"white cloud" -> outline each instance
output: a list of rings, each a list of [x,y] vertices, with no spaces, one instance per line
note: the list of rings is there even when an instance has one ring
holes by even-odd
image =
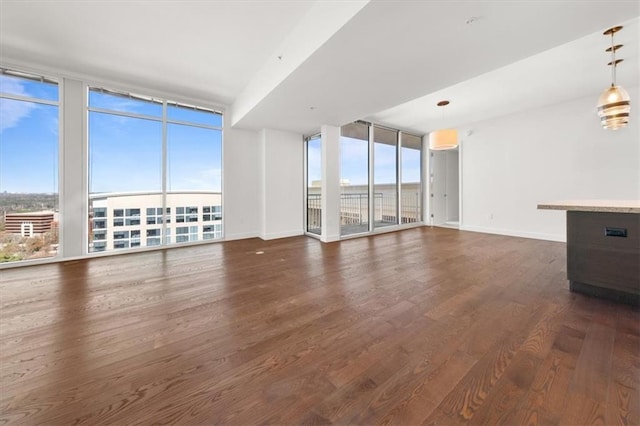
[[[96,106],[100,108],[109,110],[118,111],[122,111],[134,113],[145,113],[145,109],[149,106],[141,101],[137,101],[129,99],[112,96],[104,96],[99,99]]]
[[[36,109],[37,105],[31,102],[18,101],[4,98],[0,99],[0,134],[6,129],[14,127],[24,118],[28,117],[32,110]],[[18,82],[8,80],[3,83],[3,91],[10,93],[21,95],[27,95],[22,85]]]

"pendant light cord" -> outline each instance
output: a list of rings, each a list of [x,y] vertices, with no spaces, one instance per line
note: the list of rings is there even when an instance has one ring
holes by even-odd
[[[616,78],[616,63],[615,56],[614,39],[614,31],[612,31],[611,34],[611,45],[612,59],[611,63],[612,71],[611,70],[612,76],[612,82],[611,86],[615,88]]]

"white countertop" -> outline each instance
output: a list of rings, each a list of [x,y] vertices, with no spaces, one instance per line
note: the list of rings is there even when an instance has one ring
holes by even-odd
[[[560,210],[573,211],[596,212],[627,213],[640,213],[640,200],[565,200],[556,202],[542,203],[538,204],[537,209]]]

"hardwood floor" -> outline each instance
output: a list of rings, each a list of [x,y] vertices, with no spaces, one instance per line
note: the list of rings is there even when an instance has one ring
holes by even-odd
[[[426,227],[327,244],[305,237],[268,241],[254,239],[0,271],[0,424],[329,424],[482,424],[533,425],[640,424],[640,313],[631,307],[568,292],[565,244]]]

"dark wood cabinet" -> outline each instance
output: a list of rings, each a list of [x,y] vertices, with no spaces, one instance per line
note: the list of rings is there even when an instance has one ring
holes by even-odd
[[[599,212],[567,211],[567,270],[571,290],[634,304],[640,304],[640,214]]]

